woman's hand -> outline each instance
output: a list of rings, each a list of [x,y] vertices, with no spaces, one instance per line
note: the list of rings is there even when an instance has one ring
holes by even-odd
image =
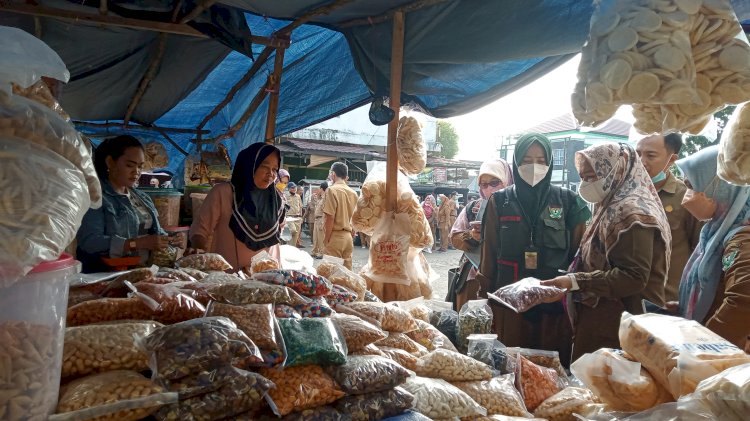
[[[160,250],[169,247],[169,237],[160,235],[149,235],[139,237],[135,240],[137,249],[140,250],[144,249],[149,250]]]
[[[670,301],[665,304],[665,310],[668,312],[673,315],[678,315],[679,311],[679,302],[677,301]]]
[[[559,276],[553,279],[549,280],[541,281],[541,285],[546,286],[550,286],[568,290],[572,289],[573,285],[570,277],[566,275],[562,276]]]

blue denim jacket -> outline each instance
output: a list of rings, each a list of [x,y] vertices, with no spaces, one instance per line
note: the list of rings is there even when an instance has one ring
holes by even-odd
[[[122,257],[126,240],[138,237],[139,233],[139,218],[138,213],[127,197],[116,192],[107,180],[102,182],[103,197],[102,206],[98,209],[89,209],[85,215],[77,234],[77,258],[82,264],[83,272],[95,272],[107,270],[101,261],[101,257]],[[154,221],[148,234],[166,234],[159,225],[157,212],[152,200],[148,195],[136,189],[131,189],[131,194],[135,194],[147,207]]]

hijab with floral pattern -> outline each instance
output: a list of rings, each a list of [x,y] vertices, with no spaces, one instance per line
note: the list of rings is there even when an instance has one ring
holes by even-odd
[[[659,230],[665,247],[666,259],[669,263],[671,252],[671,231],[662,205],[651,179],[632,146],[625,144],[606,143],[592,146],[575,154],[576,166],[580,172],[585,161],[589,163],[599,179],[605,178],[604,187],[608,192],[606,198],[596,206],[591,222],[588,226],[581,242],[580,266],[578,271],[610,270],[609,254],[620,240],[621,236],[635,226],[652,227]]]
[[[725,244],[740,228],[750,223],[750,187],[734,186],[720,179],[717,174],[717,159],[720,146],[711,146],[676,162],[677,165],[694,191],[702,192],[717,203],[717,209],[713,217],[701,230],[699,242],[688,261],[680,283],[680,312],[682,316],[703,323],[713,303],[722,275],[722,256]]]

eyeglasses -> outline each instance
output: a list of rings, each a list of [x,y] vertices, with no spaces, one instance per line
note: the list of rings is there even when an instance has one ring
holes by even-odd
[[[494,187],[492,188],[499,186],[502,182],[501,180],[497,180],[498,179],[485,183],[478,183],[479,187],[483,189],[490,187]]]

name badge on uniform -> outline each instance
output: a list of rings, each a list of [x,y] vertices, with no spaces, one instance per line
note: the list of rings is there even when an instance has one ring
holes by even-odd
[[[524,251],[524,265],[525,269],[530,270],[534,270],[538,269],[538,248],[529,246]]]
[[[549,215],[551,219],[562,219],[563,209],[562,207],[556,207],[550,206],[549,209]]]

